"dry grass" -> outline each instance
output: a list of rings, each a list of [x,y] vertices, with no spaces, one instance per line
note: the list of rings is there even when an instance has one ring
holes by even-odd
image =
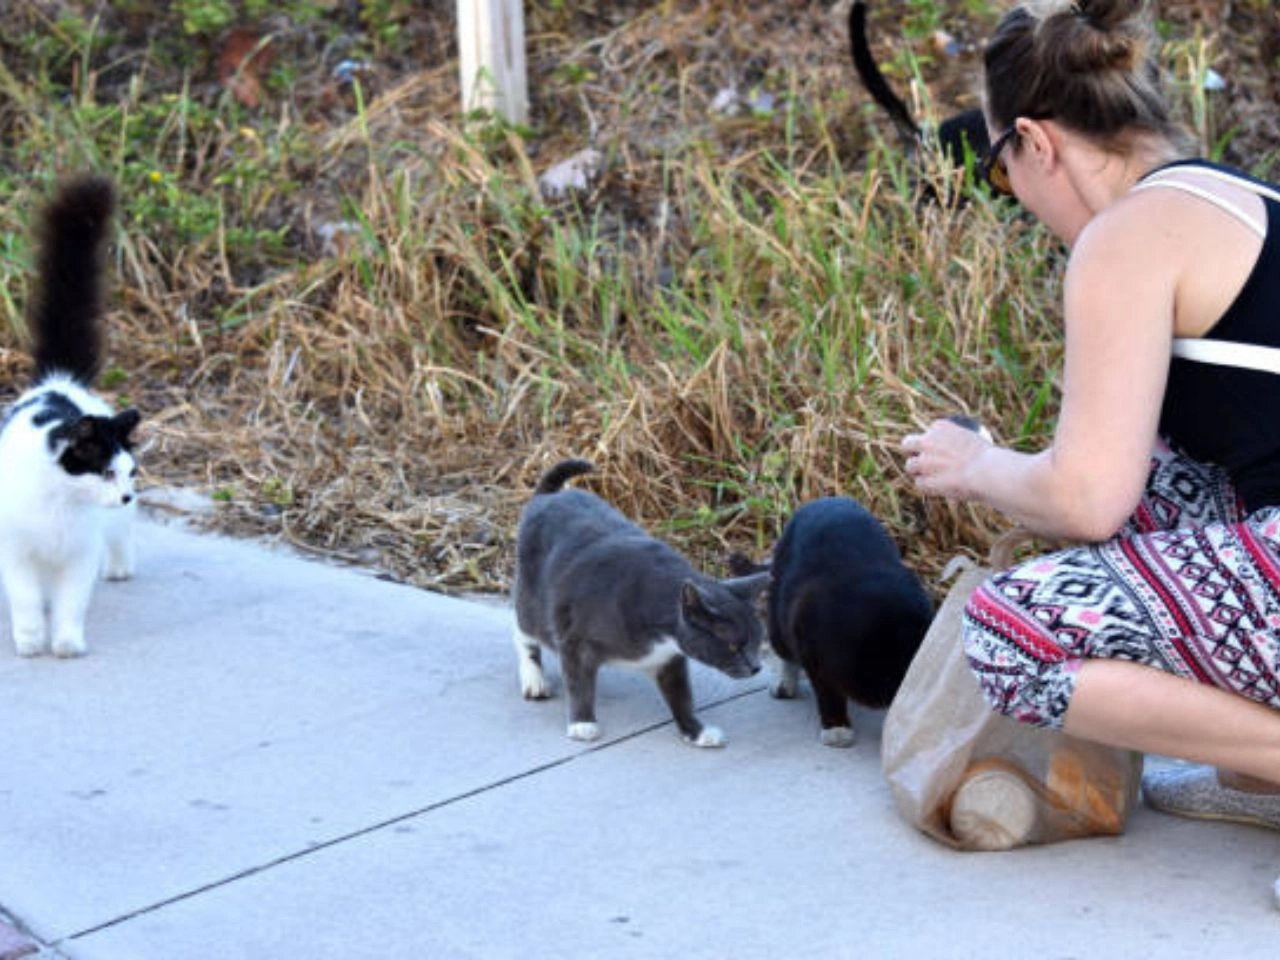
[[[378,48],[337,12],[305,25],[271,19],[279,77],[255,111],[236,104],[211,78],[220,37],[164,37],[164,20],[107,13],[96,41],[77,40],[64,21],[90,5],[43,2],[7,16],[0,82],[0,150],[9,170],[0,202],[0,372],[13,393],[27,382],[21,346],[30,217],[55,176],[89,165],[117,175],[127,205],[117,234],[108,393],[145,411],[149,482],[199,487],[217,499],[211,523],[240,533],[272,533],[435,589],[500,591],[508,585],[515,518],[539,472],[564,455],[588,456],[600,469],[591,486],[716,573],[730,548],[763,554],[796,504],[822,494],[849,493],[882,518],[926,577],[958,550],[981,552],[1000,525],[993,515],[914,497],[901,470],[898,439],[940,414],[963,409],[985,420],[1005,442],[1043,443],[1055,411],[1060,250],[1014,209],[980,199],[958,211],[921,204],[919,174],[878,137],[889,127],[855,86],[845,51],[844,4],[670,0],[658,3],[528,4],[533,130],[513,131],[459,115],[450,3],[414,6],[395,41]],[[1162,4],[1186,116],[1230,161],[1275,169],[1280,23],[1268,2],[1234,3],[1225,26],[1203,32],[1220,3]],[[907,90],[909,51],[939,113],[969,105],[976,62],[931,53],[926,12],[953,33],[977,40],[995,17],[985,3],[941,2],[878,12],[884,60]],[[536,173],[590,143],[606,153],[605,169],[588,193],[551,203],[539,196]],[[715,115],[709,103],[728,84],[771,92],[779,106],[769,114]],[[379,55],[361,98],[331,85],[330,69],[362,44]],[[1210,61],[1232,82],[1229,102],[1196,94],[1188,78]],[[353,225],[341,252],[323,251],[319,227],[341,221]]]

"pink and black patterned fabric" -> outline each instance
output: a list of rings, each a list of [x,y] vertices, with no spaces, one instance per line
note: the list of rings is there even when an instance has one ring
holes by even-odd
[[[993,708],[1015,719],[1039,726],[1062,727],[1081,661],[1091,658],[1121,659],[1145,664],[1280,708],[1280,507],[1265,507],[1246,516],[1225,472],[1193,461],[1162,446],[1154,453],[1145,496],[1123,531],[1106,542],[1075,547],[1032,559],[989,578],[973,593],[965,610],[964,641],[968,660]]]

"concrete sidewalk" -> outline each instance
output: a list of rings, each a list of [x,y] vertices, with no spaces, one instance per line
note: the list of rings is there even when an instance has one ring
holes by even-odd
[[[819,745],[812,698],[773,702],[761,681],[735,682],[698,668],[694,677],[703,716],[727,732],[726,749],[703,751],[682,744],[649,680],[617,669],[602,674],[598,714],[606,739],[589,747],[565,739],[564,700],[527,703],[520,698],[507,609],[449,599],[267,548],[149,522],[141,525],[139,576],[126,584],[101,584],[91,609],[88,658],[66,662],[15,658],[5,627],[0,645],[0,907],[53,955],[86,960],[412,960],[420,958],[736,958],[842,957],[1261,958],[1280,957],[1280,916],[1271,905],[1271,884],[1280,869],[1280,835],[1249,828],[1182,821],[1139,810],[1126,836],[986,855],[950,853],[899,821],[878,771],[878,715],[859,715],[861,740],[849,751]]]

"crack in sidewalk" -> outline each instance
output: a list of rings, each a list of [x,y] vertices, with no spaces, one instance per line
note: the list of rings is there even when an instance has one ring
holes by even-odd
[[[258,865],[246,868],[222,878],[142,907],[119,916],[52,941],[48,946],[54,948],[95,934],[172,905],[248,878],[288,863],[302,859],[488,792],[537,775],[672,725],[675,721],[667,719],[649,725],[509,776],[434,802],[422,807],[340,835]],[[710,710],[766,690],[764,686],[754,687],[698,705],[698,710]]]

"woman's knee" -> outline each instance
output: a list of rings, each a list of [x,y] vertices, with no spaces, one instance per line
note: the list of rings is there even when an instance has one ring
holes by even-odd
[[[986,700],[995,711],[1019,721],[1041,726],[1060,726],[1065,712],[1062,687],[1070,680],[1060,675],[1069,658],[1046,631],[1038,629],[1028,611],[1022,611],[1001,587],[1007,575],[997,574],[977,586],[965,607],[962,622],[962,645],[968,663]]]

